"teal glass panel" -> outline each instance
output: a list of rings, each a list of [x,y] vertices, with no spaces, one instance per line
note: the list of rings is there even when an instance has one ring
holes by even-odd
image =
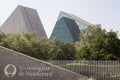
[[[63,17],[65,17],[75,20],[76,24],[78,25],[80,30],[82,29],[86,29],[87,27],[87,25],[75,19],[69,15],[63,12],[60,12],[59,16],[57,20],[57,21],[61,19]]]
[[[61,41],[68,42],[73,42],[73,38],[68,28],[66,23],[65,22],[63,18],[61,18],[56,24],[52,34],[51,36],[51,40],[53,38],[57,38],[61,40]]]
[[[75,16],[64,12],[60,12],[60,13],[55,26],[51,36],[50,39],[55,38],[57,38],[62,41],[67,42],[72,42],[77,41],[78,37],[79,39],[80,30],[82,29],[86,29],[87,28],[89,23],[87,24],[80,20],[78,19],[80,18],[73,17]],[[67,22],[68,21],[67,23],[66,20],[63,19],[67,18],[66,19],[68,18]],[[75,28],[76,27],[78,28]]]

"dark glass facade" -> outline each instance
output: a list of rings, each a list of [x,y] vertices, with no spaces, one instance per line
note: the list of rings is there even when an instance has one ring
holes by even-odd
[[[65,13],[66,12],[61,12],[58,18],[52,33],[50,39],[55,38],[56,38],[64,42],[74,42],[79,40],[80,29],[86,29],[88,25],[89,25],[91,24],[87,22],[80,18],[78,18],[78,17],[71,14]]]

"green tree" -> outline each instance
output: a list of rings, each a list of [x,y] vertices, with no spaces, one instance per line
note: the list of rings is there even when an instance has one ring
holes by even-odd
[[[75,48],[73,44],[71,43],[63,42],[57,39],[53,39],[51,43],[52,48],[53,52],[52,51],[53,55],[53,59],[56,60],[74,60],[75,58]]]
[[[51,40],[44,38],[38,39],[35,37],[35,33],[34,32],[32,33],[23,33],[22,35],[17,33],[13,33],[5,34],[1,32],[0,35],[0,46],[1,46],[17,51],[30,56],[43,60],[68,60],[75,59],[75,49],[73,44],[69,43],[65,43],[60,41],[56,39]]]
[[[110,31],[111,32],[102,33],[97,35],[95,39],[94,39],[92,44],[90,45],[92,45],[92,49],[93,49],[95,55],[93,59],[120,59],[120,55],[119,57],[120,51],[120,40],[119,40],[116,32]]]
[[[117,35],[118,33],[111,31],[107,32],[103,29],[101,29],[99,25],[93,25],[91,26],[90,26],[86,29],[85,30],[81,30],[80,37],[80,41],[76,42],[75,45],[77,53],[76,54],[76,58],[79,59],[95,60],[106,59],[104,60],[108,59],[106,60],[111,59],[120,59],[120,56],[117,55],[120,54],[120,40],[119,40]]]

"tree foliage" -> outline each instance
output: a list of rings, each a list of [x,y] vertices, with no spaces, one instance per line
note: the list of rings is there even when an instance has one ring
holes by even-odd
[[[44,38],[38,39],[34,36],[36,35],[35,32],[31,33],[23,33],[22,35],[17,33],[12,33],[6,34],[2,32],[0,32],[0,46],[1,46],[17,51],[30,56],[43,60],[72,60],[76,59],[95,60],[111,60],[109,59],[116,60],[120,60],[120,40],[118,37],[118,33],[113,31],[112,30],[108,32],[103,29],[101,29],[100,25],[90,25],[88,28],[80,31],[80,37],[79,41],[75,42],[76,43],[71,43],[63,42],[57,39],[50,39]]]
[[[45,60],[71,60],[75,59],[75,49],[73,44],[61,42],[61,41],[56,39],[50,40],[45,38],[39,39],[35,38],[35,34],[34,32],[32,33],[23,33],[23,35],[21,35],[17,33],[13,33],[7,34],[0,32],[0,45],[13,50],[17,51],[30,56],[40,59]]]
[[[52,58],[55,60],[74,60],[75,58],[75,52],[76,54],[75,49],[75,48],[73,44],[71,43],[61,42],[61,41],[57,39],[53,39],[51,43],[51,44],[53,51],[54,52],[52,52],[54,57]]]
[[[113,60],[120,59],[120,41],[117,34],[118,34],[117,32],[113,32],[112,30],[108,32],[107,32],[98,25],[93,25],[91,26],[90,26],[86,29],[85,30],[81,30],[80,37],[80,41],[76,42],[75,45],[77,53],[76,54],[76,58],[79,59],[95,60],[107,60],[111,59]]]

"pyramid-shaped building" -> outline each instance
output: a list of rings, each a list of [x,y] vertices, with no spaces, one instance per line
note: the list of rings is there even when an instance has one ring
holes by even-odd
[[[36,37],[39,38],[43,37],[47,37],[47,36],[44,29],[40,19],[36,10],[34,9],[22,6],[18,6],[9,17],[1,27],[0,30],[5,33],[18,33],[22,34],[24,32],[34,32],[32,31],[36,32]]]
[[[86,29],[88,25],[90,25],[92,24],[88,22],[72,14],[67,13],[63,12],[60,12],[59,16],[56,23],[52,33],[50,39],[56,38],[64,42],[74,42],[79,40],[79,36],[81,28],[82,29]]]

